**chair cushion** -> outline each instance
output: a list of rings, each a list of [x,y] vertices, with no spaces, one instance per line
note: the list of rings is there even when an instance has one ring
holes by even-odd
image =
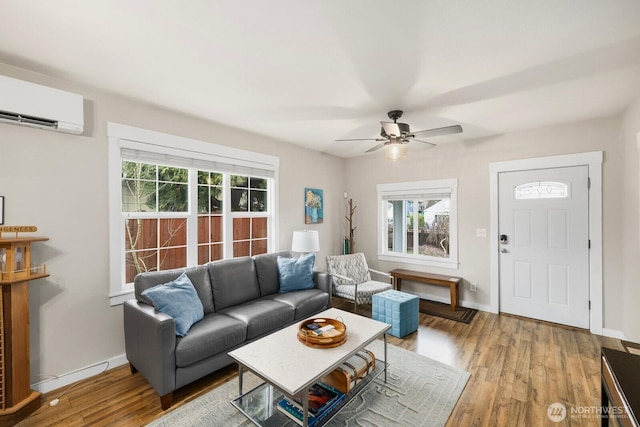
[[[155,286],[142,292],[142,295],[150,300],[156,309],[174,318],[176,335],[181,336],[185,336],[192,325],[202,319],[204,315],[204,311],[203,306],[193,285],[189,279],[186,273],[182,273],[178,278],[171,282]]]
[[[314,288],[315,286],[313,279],[313,268],[315,260],[315,254],[311,253],[297,258],[287,258],[278,256],[277,259],[280,287],[279,292],[284,293],[294,291]]]
[[[178,338],[176,345],[176,365],[179,367],[186,367],[199,361],[223,352],[226,352],[239,345],[245,342],[247,327],[245,323],[236,319],[223,315],[213,313],[206,316],[199,322],[192,327],[188,335],[183,338]]]
[[[366,260],[363,253],[356,253],[356,254],[333,256],[327,257],[327,269],[330,274],[338,274],[349,277],[354,281],[352,284],[358,284],[372,280],[371,278]],[[349,282],[334,276],[333,280],[338,285],[347,285]]]
[[[358,284],[357,288],[358,292],[358,297],[357,304],[367,304],[371,303],[373,295],[379,292],[387,291],[392,289],[392,284],[371,280],[366,282]],[[351,300],[354,300],[355,296],[355,285],[336,285],[334,295],[340,297]]]

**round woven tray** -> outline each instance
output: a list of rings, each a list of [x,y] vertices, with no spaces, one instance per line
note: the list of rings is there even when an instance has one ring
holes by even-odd
[[[307,346],[315,348],[330,348],[339,346],[345,343],[347,339],[347,329],[345,324],[339,320],[327,318],[313,318],[302,321],[299,325],[297,336],[298,340]],[[334,329],[323,335],[317,335],[305,326],[312,323],[314,323],[321,327],[328,325],[333,325]]]

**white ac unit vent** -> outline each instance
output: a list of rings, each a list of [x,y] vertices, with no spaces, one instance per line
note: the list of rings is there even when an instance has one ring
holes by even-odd
[[[0,75],[0,122],[4,122],[75,134],[82,134],[84,126],[83,97],[80,95]]]

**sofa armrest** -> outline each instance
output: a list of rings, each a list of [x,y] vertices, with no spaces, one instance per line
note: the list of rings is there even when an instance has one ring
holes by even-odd
[[[315,271],[314,274],[314,283],[316,284],[316,288],[320,289],[328,293],[331,299],[332,295],[332,281],[331,277],[328,273],[324,272],[319,272]]]
[[[175,350],[176,344],[175,323],[173,318],[149,305],[133,299],[123,302],[124,316],[125,348],[127,359],[143,376],[161,397],[175,389],[175,375],[176,367]]]

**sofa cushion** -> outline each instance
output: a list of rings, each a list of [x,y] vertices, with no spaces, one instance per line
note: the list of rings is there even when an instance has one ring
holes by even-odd
[[[273,294],[267,297],[276,301],[290,305],[295,309],[295,320],[300,320],[311,316],[330,307],[329,302],[329,294],[325,291],[313,288],[315,289],[302,290],[295,292]]]
[[[206,265],[209,271],[213,294],[214,306],[216,311],[260,298],[260,291],[257,278],[254,260],[250,257],[241,257],[210,262]]]
[[[280,286],[277,262],[277,257],[291,258],[292,254],[288,251],[281,251],[283,252],[264,254],[254,256],[254,259],[260,291],[262,296],[273,294],[279,292]]]
[[[214,312],[213,299],[211,285],[207,268],[203,265],[194,267],[159,271],[153,271],[141,273],[135,276],[134,282],[135,296],[137,300],[153,305],[151,301],[142,295],[143,291],[154,286],[167,283],[177,279],[182,273],[186,273],[195,288],[204,310],[204,314]]]
[[[214,313],[207,315],[199,322],[192,327],[188,335],[182,338],[178,338],[176,345],[176,365],[179,367],[185,367],[204,359],[229,350],[237,346],[246,340],[246,333],[247,327],[245,323],[227,316]]]
[[[311,289],[315,287],[313,279],[313,268],[315,261],[315,253],[310,253],[299,258],[290,258],[278,257],[277,262],[280,285],[279,293],[283,293],[306,289]]]
[[[295,310],[291,305],[275,301],[268,298],[263,298],[251,302],[223,309],[218,313],[226,315],[243,322],[247,325],[247,340],[253,339],[260,336],[288,325],[294,321]]]
[[[143,291],[142,295],[150,300],[156,309],[174,318],[176,334],[181,337],[185,336],[193,324],[201,320],[204,315],[203,307],[198,297],[196,290],[186,274],[182,273],[178,278],[171,282],[152,287]]]

